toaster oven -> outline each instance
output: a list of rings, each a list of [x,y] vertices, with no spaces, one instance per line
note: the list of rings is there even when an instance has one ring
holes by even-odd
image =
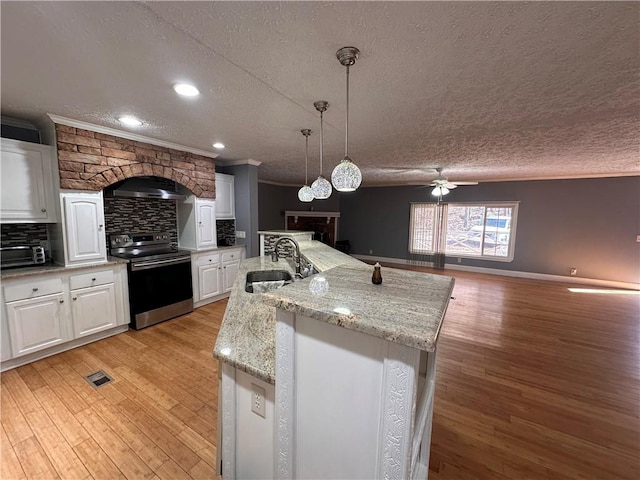
[[[23,266],[32,266],[42,264],[46,261],[44,248],[41,246],[14,246],[10,247],[0,247],[0,268],[7,268]]]

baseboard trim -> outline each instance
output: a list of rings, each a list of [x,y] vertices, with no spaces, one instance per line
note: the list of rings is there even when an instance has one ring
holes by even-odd
[[[39,351],[26,355],[6,360],[1,363],[0,370],[2,372],[60,353],[115,335],[125,332],[129,330],[129,323],[114,328],[83,337]]]
[[[566,276],[518,271],[514,271],[495,268],[478,267],[465,265],[449,264],[445,264],[445,270],[451,270],[466,271],[470,272],[514,277],[567,283],[634,290],[640,290],[640,284],[636,283],[578,277]],[[429,267],[433,267],[433,263],[428,261],[420,261],[405,259],[385,257],[379,257],[368,255],[358,255],[354,254],[353,257],[362,260],[377,261],[405,265],[419,265]]]

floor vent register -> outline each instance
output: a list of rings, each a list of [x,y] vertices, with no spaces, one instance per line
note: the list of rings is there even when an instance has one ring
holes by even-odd
[[[98,388],[106,384],[111,382],[113,379],[107,374],[101,370],[88,375],[85,378],[86,381],[95,388]]]

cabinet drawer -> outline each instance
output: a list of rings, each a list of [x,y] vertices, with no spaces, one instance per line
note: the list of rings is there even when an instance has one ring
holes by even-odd
[[[14,285],[7,285],[3,287],[6,302],[34,298],[46,295],[63,292],[62,278],[49,278],[51,279],[35,280]]]
[[[223,262],[236,260],[240,260],[241,256],[241,252],[239,251],[233,251],[229,252],[224,252],[222,255],[222,260]]]
[[[114,275],[113,270],[99,270],[83,274],[74,275],[70,277],[70,289],[73,290],[111,283],[114,283]]]
[[[202,266],[212,264],[216,264],[220,262],[220,255],[219,253],[216,253],[212,254],[202,255],[198,256],[196,263],[198,266]]]

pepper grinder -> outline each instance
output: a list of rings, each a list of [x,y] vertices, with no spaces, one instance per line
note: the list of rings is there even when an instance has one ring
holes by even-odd
[[[382,283],[381,266],[377,261],[375,265],[374,264],[374,269],[372,277],[372,283],[378,285]]]

